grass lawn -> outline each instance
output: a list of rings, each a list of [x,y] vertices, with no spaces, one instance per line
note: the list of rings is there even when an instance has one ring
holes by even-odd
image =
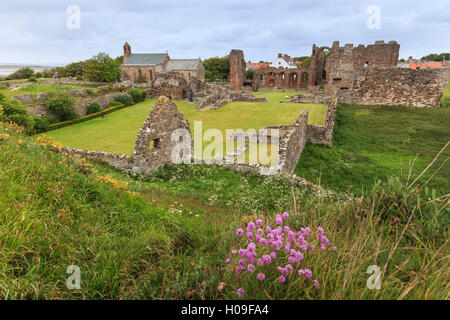
[[[380,106],[340,105],[338,108],[336,124],[334,128],[334,139],[332,148],[324,146],[308,144],[305,149],[295,171],[297,175],[304,177],[310,181],[338,191],[346,191],[350,185],[353,192],[357,194],[373,185],[374,181],[383,180],[392,175],[401,175],[406,179],[409,167],[417,155],[412,176],[416,177],[428,164],[450,139],[450,108],[421,109],[417,108]],[[443,163],[450,155],[450,147],[447,147],[428,173],[421,179],[422,184],[442,165],[440,171],[427,186],[437,189],[439,194],[447,194],[450,188],[450,163]]]
[[[313,104],[284,104],[277,102],[286,98],[283,96],[296,93],[274,93],[270,92],[259,96],[268,96],[269,103],[233,102],[217,110],[196,110],[194,104],[190,104],[185,101],[176,101],[178,108],[190,122],[192,131],[194,127],[194,121],[203,121],[203,131],[212,128],[217,128],[225,134],[225,129],[241,129],[246,130],[251,128],[258,129],[263,126],[291,124],[303,109],[310,110],[309,124],[323,124],[327,109],[327,105]],[[156,99],[150,99],[133,106],[106,115],[103,119],[99,118],[46,133],[64,145],[91,150],[100,150],[123,154],[131,154],[134,147],[134,141],[137,133]]]
[[[94,88],[98,86],[92,85],[48,85],[36,84],[32,84],[16,88],[0,87],[0,92],[4,94],[9,97],[20,95],[31,94],[35,96],[40,93],[47,92],[61,92],[71,90],[78,88]]]

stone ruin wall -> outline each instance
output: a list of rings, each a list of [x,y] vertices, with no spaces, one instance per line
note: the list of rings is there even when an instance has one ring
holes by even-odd
[[[244,58],[244,54],[242,50],[232,49],[229,56],[230,64],[230,82],[232,90],[240,90],[242,87],[246,78],[246,64]]]
[[[133,172],[139,174],[151,174],[164,165],[172,163],[171,158],[172,151],[179,141],[172,141],[171,136],[176,129],[186,129],[190,136],[190,127],[189,123],[184,117],[182,113],[178,112],[177,106],[174,102],[169,101],[167,97],[161,96],[153,107],[144,122],[136,137],[134,150],[132,154],[133,160]]]
[[[353,85],[349,90],[343,90],[337,91],[339,102],[348,103],[354,103],[368,105],[382,105],[423,107],[439,107],[444,92],[447,84],[450,80],[450,69],[446,68],[432,69],[424,69],[414,70],[406,68],[390,68],[382,69],[369,67],[356,73]]]
[[[325,98],[327,102],[328,106],[325,122],[324,126],[308,125],[308,136],[307,141],[315,144],[323,144],[327,145],[332,146],[333,132],[336,116],[338,99],[334,97],[330,98]]]
[[[298,118],[294,122],[289,131],[284,134],[281,138],[279,144],[279,161],[280,171],[289,174],[293,173],[302,153],[308,138],[308,127],[307,123],[308,119],[308,110],[302,110]]]

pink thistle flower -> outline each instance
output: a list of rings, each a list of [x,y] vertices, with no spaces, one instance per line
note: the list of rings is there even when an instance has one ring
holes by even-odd
[[[267,240],[264,238],[260,238],[259,241],[260,244],[264,246],[268,245],[267,244]]]
[[[224,288],[225,283],[224,282],[220,282],[219,286],[218,287],[218,291],[222,291]]]
[[[278,279],[278,281],[281,283],[283,283],[287,280],[286,279],[282,274]]]
[[[324,251],[326,249],[325,245],[322,244],[320,247],[321,251]]]
[[[264,261],[262,259],[258,259],[257,261],[257,265],[259,266],[263,266],[264,265]]]
[[[250,242],[248,245],[248,250],[252,251],[256,250],[256,244],[254,242]]]
[[[289,218],[289,213],[288,212],[284,212],[282,215],[282,218],[285,219]]]
[[[283,220],[281,216],[282,215],[277,214],[279,215],[276,215],[276,222],[278,225],[282,225],[283,224]]]
[[[304,270],[304,274],[307,278],[311,279],[312,277],[312,271],[310,269],[306,269]]]
[[[253,233],[252,232],[248,232],[247,235],[247,239],[249,239],[249,240],[253,238]]]
[[[249,272],[253,272],[255,270],[255,266],[253,264],[249,264],[247,268]]]
[[[263,231],[261,228],[258,228],[256,233],[260,235],[264,232]]]
[[[228,257],[225,261],[226,264],[229,264],[230,263],[230,259]]]
[[[325,233],[324,232],[324,229],[322,227],[318,226],[317,228],[317,232],[321,234]]]
[[[290,228],[287,226],[284,226],[283,230],[286,234],[287,233],[290,231]]]
[[[259,227],[261,226],[263,222],[262,221],[261,219],[257,219],[256,222],[256,226]]]
[[[265,274],[263,273],[258,273],[257,278],[258,280],[263,281],[265,278]]]
[[[239,288],[237,291],[237,293],[239,297],[243,297],[245,293],[245,290],[243,288]]]
[[[276,259],[277,256],[275,252],[271,252],[270,255],[272,259]]]
[[[309,249],[310,247],[310,251],[314,252],[315,250],[315,246],[314,245],[310,245]]]
[[[251,230],[255,229],[255,223],[251,221],[252,222],[249,222],[247,227],[247,231],[253,231]]]
[[[237,230],[237,236],[239,236],[239,237],[243,235],[244,231],[240,228],[238,229]]]
[[[266,233],[269,234],[273,231],[272,230],[270,226],[267,226],[266,229]]]
[[[320,285],[319,284],[318,280],[313,280],[313,283],[316,288],[317,289],[318,289]]]
[[[334,252],[337,252],[337,247],[334,246],[332,249]]]

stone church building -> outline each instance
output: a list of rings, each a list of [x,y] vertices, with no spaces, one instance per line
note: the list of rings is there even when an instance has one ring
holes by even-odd
[[[167,53],[141,53],[137,54],[131,52],[131,47],[126,41],[123,47],[124,53],[124,60],[121,66],[123,81],[144,82],[152,82],[157,78],[159,74],[170,72],[176,72],[188,82],[194,77],[202,81],[205,81],[205,69],[200,58],[196,59],[171,59]]]

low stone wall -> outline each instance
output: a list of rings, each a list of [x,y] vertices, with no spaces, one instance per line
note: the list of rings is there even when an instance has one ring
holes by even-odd
[[[265,102],[268,101],[264,98],[258,98],[252,95],[249,90],[244,89],[239,91],[235,91],[231,90],[229,86],[214,85],[208,84],[208,89],[197,95],[196,101],[198,102],[197,109],[207,109],[214,110],[224,106],[227,103],[235,101],[252,102]]]
[[[83,158],[104,162],[108,164],[117,169],[124,171],[130,171],[132,168],[132,161],[125,155],[119,155],[102,151],[89,151],[81,149],[71,148],[66,146],[61,148],[61,152],[66,153],[73,155],[77,155]]]
[[[101,105],[101,110],[107,108],[109,103],[115,100],[118,93],[116,91],[115,93],[111,93],[103,95],[95,96],[82,97],[75,100],[74,108],[77,115],[79,117],[86,115],[87,107],[91,101],[98,101]],[[45,103],[41,103],[33,105],[28,105],[27,109],[31,116],[51,116],[51,113],[46,109]]]
[[[308,134],[307,141],[315,144],[323,144],[331,146],[332,144],[334,124],[335,122],[337,106],[337,98],[330,98],[330,100],[328,103],[328,108],[325,122],[324,126],[308,125]]]
[[[279,144],[279,161],[280,171],[286,173],[291,174],[293,173],[301,155],[307,140],[308,132],[308,128],[307,124],[308,118],[308,110],[303,110],[293,124],[290,129],[286,134],[281,137]]]

